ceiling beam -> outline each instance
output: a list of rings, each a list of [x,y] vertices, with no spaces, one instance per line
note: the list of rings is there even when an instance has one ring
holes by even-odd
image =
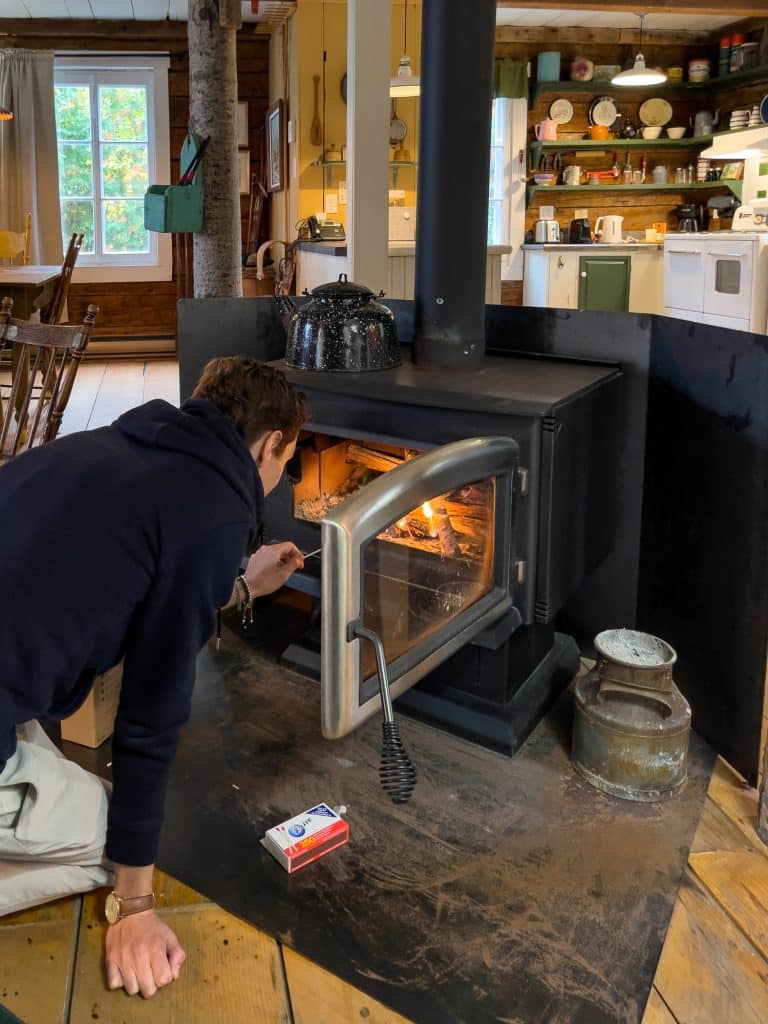
[[[655,13],[701,15],[725,15],[732,16],[734,20],[749,17],[765,17],[765,0],[695,0],[643,0],[639,7],[648,15]],[[497,6],[501,8],[573,10],[604,13],[613,12],[638,13],[638,0],[497,0]]]
[[[495,38],[497,44],[537,44],[550,45],[571,43],[583,45],[602,45],[611,46],[638,45],[640,38],[639,31],[634,29],[602,28],[509,26],[503,25],[496,28]],[[654,47],[667,46],[679,47],[710,41],[711,31],[694,32],[645,32],[642,39]]]
[[[5,19],[0,18],[0,37],[13,36],[35,37],[39,36],[67,38],[71,37],[86,38],[91,37],[102,38],[109,36],[117,40],[150,39],[158,42],[186,40],[187,34],[187,23],[183,21],[157,21],[78,19],[53,18]]]

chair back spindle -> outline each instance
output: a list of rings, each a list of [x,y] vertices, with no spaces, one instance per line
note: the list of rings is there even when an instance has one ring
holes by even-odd
[[[6,296],[0,305],[0,361],[4,357],[11,367],[10,383],[0,383],[0,463],[30,448],[54,439],[60,427],[63,414],[71,394],[76,374],[94,327],[99,308],[89,305],[82,325],[77,327],[38,323],[14,319],[12,315],[13,301]]]

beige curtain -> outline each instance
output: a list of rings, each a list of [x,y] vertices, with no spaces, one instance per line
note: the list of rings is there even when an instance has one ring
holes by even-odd
[[[34,264],[60,264],[63,259],[59,199],[53,70],[54,54],[50,52],[22,49],[0,49],[0,105],[12,111],[13,120],[0,122],[0,229],[23,231],[24,216],[29,211],[32,216],[30,262]]]

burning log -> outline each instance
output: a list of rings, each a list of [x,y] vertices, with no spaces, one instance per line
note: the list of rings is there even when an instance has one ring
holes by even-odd
[[[405,462],[404,458],[385,453],[356,444],[349,443],[347,447],[346,462],[355,462],[374,470],[385,472],[395,468]]]

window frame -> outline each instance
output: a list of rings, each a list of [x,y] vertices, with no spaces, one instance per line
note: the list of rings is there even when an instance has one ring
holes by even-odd
[[[98,131],[98,86],[114,84],[141,84],[147,87],[147,133],[149,184],[170,182],[170,146],[168,80],[169,56],[82,56],[57,54],[54,63],[54,85],[88,85],[91,92],[91,143],[95,156],[92,171],[94,185],[97,190],[93,197],[96,218],[103,218],[100,176],[100,165]],[[80,254],[72,279],[76,283],[141,281],[168,281],[172,279],[172,250],[170,234],[150,232],[150,252],[139,254]]]
[[[526,99],[496,98],[492,102],[499,105],[503,142],[502,146],[492,144],[490,150],[501,149],[503,166],[503,195],[492,198],[489,191],[489,204],[494,201],[501,205],[501,239],[487,239],[487,244],[509,246],[511,251],[502,256],[502,280],[523,280],[523,249],[525,230],[525,195],[527,140],[527,122],[528,104]],[[523,154],[522,164],[519,158],[520,150]],[[489,163],[492,154],[489,150]]]

